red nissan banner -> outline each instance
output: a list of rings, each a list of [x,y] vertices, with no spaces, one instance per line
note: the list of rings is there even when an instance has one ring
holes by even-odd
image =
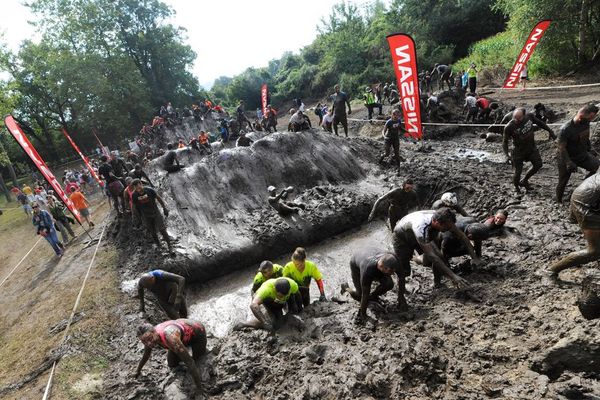
[[[76,144],[72,139],[65,129],[63,127],[62,131],[65,136],[75,150],[79,155],[81,157],[93,178],[96,180],[101,187],[104,187],[104,183],[97,175],[94,170],[89,163],[89,159],[82,153]]]
[[[541,39],[551,22],[551,20],[544,20],[539,22],[531,32],[514,65],[507,77],[502,88],[511,89],[516,88],[520,80],[520,75],[534,51],[537,45]]]
[[[266,112],[266,111],[268,103],[268,88],[266,83],[262,85],[261,90],[261,94],[262,108],[263,116]]]
[[[390,49],[397,81],[399,93],[404,117],[406,132],[405,136],[417,139],[422,139],[423,132],[421,122],[419,89],[415,43],[411,36],[399,33],[397,34],[388,35],[387,39]]]
[[[36,166],[47,181],[52,187],[55,193],[59,198],[63,202],[80,224],[81,222],[81,215],[63,189],[45,162],[28,139],[19,125],[11,115],[5,116],[5,124],[8,130]]]

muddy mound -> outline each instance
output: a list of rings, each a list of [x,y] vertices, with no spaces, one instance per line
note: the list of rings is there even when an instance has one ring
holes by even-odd
[[[192,280],[206,280],[278,255],[298,245],[312,243],[356,226],[367,216],[374,197],[373,190],[356,184],[364,180],[377,157],[381,144],[367,139],[350,140],[316,132],[276,133],[257,140],[251,147],[225,148],[207,157],[192,149],[177,150],[180,162],[186,166],[182,171],[169,175],[161,168],[162,158],[151,162],[149,170],[160,194],[166,202],[171,212],[168,221],[169,233],[177,239],[177,258],[168,260],[157,254],[153,262],[186,274]],[[295,188],[295,201],[305,204],[306,210],[285,219],[268,205],[266,187],[274,185],[281,189],[290,186]],[[126,243],[134,253],[146,239],[137,235],[127,235]]]

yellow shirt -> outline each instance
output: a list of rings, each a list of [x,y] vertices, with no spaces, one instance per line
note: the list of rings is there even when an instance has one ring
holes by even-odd
[[[322,274],[318,269],[315,263],[307,260],[305,262],[305,266],[304,271],[300,272],[292,261],[288,262],[285,266],[283,272],[283,277],[288,277],[292,279],[301,286],[307,287],[310,285],[311,279],[320,280],[322,279]]]
[[[256,296],[262,300],[271,300],[275,302],[280,304],[284,304],[293,294],[298,293],[299,288],[297,283],[292,280],[288,278],[283,278],[288,280],[290,285],[290,289],[287,295],[278,298],[275,285],[277,279],[270,279],[264,282],[261,286],[256,292]]]
[[[255,276],[253,282],[253,286],[254,290],[256,290],[267,280],[261,272],[258,272]],[[277,278],[282,277],[283,272],[283,268],[282,266],[277,264],[273,264],[273,274],[271,278],[269,279],[273,279]]]
[[[32,189],[28,186],[24,186],[22,190],[23,193],[28,196],[32,195],[33,193]]]

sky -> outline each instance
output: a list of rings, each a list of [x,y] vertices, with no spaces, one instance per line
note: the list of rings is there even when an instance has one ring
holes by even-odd
[[[198,55],[192,71],[202,86],[209,88],[215,79],[221,76],[234,76],[249,67],[265,67],[270,60],[278,58],[286,51],[298,52],[301,48],[311,43],[317,35],[317,28],[322,18],[330,15],[331,8],[341,0],[305,0],[301,2],[266,0],[223,0],[219,1],[163,0],[177,12],[170,22],[186,29],[186,41]],[[34,28],[25,22],[34,18],[22,4],[23,0],[2,0],[3,17],[0,21],[0,30],[4,35],[4,40],[12,50],[16,50],[24,39],[36,39],[37,35]],[[351,0],[355,5],[371,2],[368,0]]]

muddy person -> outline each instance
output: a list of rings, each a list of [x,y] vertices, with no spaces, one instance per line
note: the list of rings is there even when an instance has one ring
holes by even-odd
[[[115,175],[113,168],[108,162],[108,157],[104,155],[100,157],[102,163],[98,169],[99,174],[106,183],[105,188],[107,194],[113,201],[115,209],[118,214],[125,212],[125,206],[122,200],[122,193],[124,189],[124,185],[121,181],[122,177]]]
[[[250,147],[253,142],[253,140],[247,137],[245,132],[241,132],[239,137],[236,142],[236,147]]]
[[[347,115],[351,113],[351,106],[348,97],[346,93],[340,90],[340,84],[335,84],[334,89],[335,93],[333,97],[333,102],[332,109],[334,118],[333,119],[333,129],[336,136],[338,135],[338,124],[341,123],[344,129],[345,136],[348,137],[348,128]],[[348,108],[348,110],[346,114],[346,104]]]
[[[67,245],[69,241],[69,233],[73,239],[76,235],[70,225],[71,223],[65,212],[66,211],[64,206],[60,201],[55,200],[54,196],[48,195],[47,198],[48,206],[48,210],[52,216],[54,220],[55,227],[61,234],[63,244]]]
[[[94,227],[94,223],[90,220],[90,204],[85,196],[81,192],[78,188],[71,188],[71,193],[69,197],[70,199],[85,221],[88,223],[89,227]]]
[[[399,174],[400,170],[400,162],[404,160],[400,154],[399,143],[400,131],[404,131],[404,127],[401,119],[400,118],[400,110],[394,110],[392,113],[392,117],[386,122],[382,131],[382,135],[384,140],[384,152],[380,158],[379,163],[383,162],[385,158],[391,154],[392,147],[394,151],[394,161],[397,167]]]
[[[481,258],[482,252],[482,242],[490,237],[491,227],[483,223],[479,223],[470,217],[458,217],[455,225],[468,239],[472,241],[476,256]],[[469,254],[464,241],[462,238],[456,236],[453,232],[448,231],[443,233],[442,232],[441,249],[445,261],[448,262],[451,258],[456,257],[464,256]]]
[[[184,166],[180,164],[175,150],[173,144],[169,143],[167,146],[167,152],[164,157],[163,163],[163,167],[167,172],[172,173],[181,170]]]
[[[202,384],[199,371],[196,364],[202,355],[206,354],[206,347],[207,341],[205,328],[200,322],[189,319],[179,319],[175,320],[169,320],[155,326],[147,323],[137,327],[137,336],[145,346],[143,356],[139,363],[134,376],[137,378],[140,374],[143,367],[150,357],[153,349],[158,346],[168,350],[167,355],[167,363],[170,368],[175,368],[182,360],[185,364],[188,371],[192,377],[198,390],[202,390]],[[192,356],[188,353],[187,346],[192,348]]]
[[[503,140],[503,150],[508,160],[511,159],[514,170],[513,184],[517,193],[520,193],[520,187],[524,187],[528,192],[531,188],[528,180],[543,166],[542,159],[535,143],[535,134],[536,126],[546,130],[549,134],[549,140],[555,140],[556,136],[551,128],[542,121],[537,118],[531,113],[527,113],[524,108],[517,108],[513,113],[512,119],[504,129]],[[525,160],[531,162],[532,166],[527,172],[524,178],[520,180]],[[509,154],[509,141],[511,138],[513,142],[513,150]]]
[[[582,182],[574,191],[571,197],[570,204],[570,210],[572,215],[578,223],[587,242],[587,248],[570,253],[550,267],[551,275],[553,278],[557,278],[559,273],[566,269],[578,266],[598,260],[600,260],[600,212],[598,206],[600,202],[600,174],[596,173]]]
[[[388,213],[389,226],[392,232],[396,225],[396,223],[409,213],[419,208],[418,197],[414,189],[414,182],[411,178],[404,180],[402,187],[393,189],[381,197],[377,199],[369,215],[368,220],[370,223],[373,219],[380,203],[387,200],[389,202]]]
[[[141,179],[144,184],[148,184],[152,187],[155,187],[154,186],[147,174],[142,168],[141,164],[135,164],[135,168],[131,170],[128,175],[133,179]]]
[[[328,111],[323,117],[321,125],[325,131],[332,133],[333,116],[333,112],[332,110],[328,110]]]
[[[463,107],[463,114],[467,113],[466,114],[465,123],[467,123],[470,121],[474,122],[478,112],[478,108],[476,104],[477,101],[475,95],[471,93],[468,93],[465,98],[465,103]]]
[[[590,140],[590,122],[594,120],[598,114],[599,108],[592,103],[581,108],[572,120],[561,126],[558,136],[558,150],[557,159],[559,180],[556,189],[556,202],[560,204],[562,201],[565,188],[570,178],[571,173],[575,171],[580,167],[588,171],[588,177],[596,173],[600,165],[597,153],[592,150]]]
[[[319,289],[320,295],[319,301],[327,301],[326,297],[321,273],[314,262],[306,260],[306,253],[305,248],[297,247],[292,255],[292,260],[284,266],[283,276],[290,278],[298,284],[302,302],[299,306],[304,308],[310,304],[310,284],[312,279],[314,279]]]
[[[399,269],[400,265],[395,255],[391,253],[378,248],[370,247],[366,247],[354,253],[350,261],[350,270],[354,289],[351,289],[347,283],[341,284],[341,294],[347,292],[354,299],[360,302],[360,306],[356,321],[358,323],[363,323],[367,317],[367,307],[370,301],[381,303],[380,297],[392,289],[394,285],[391,275]],[[403,296],[398,298],[400,309],[406,309],[407,306]],[[378,281],[378,286],[371,292],[371,287],[374,281]],[[405,289],[401,289],[398,293],[403,293]]]
[[[412,212],[399,221],[393,233],[393,240],[394,252],[400,263],[400,267],[398,271],[399,286],[404,286],[405,277],[410,275],[411,271],[410,262],[415,251],[423,255],[423,264],[427,266],[432,265],[434,276],[434,284],[438,287],[441,283],[441,276],[445,275],[454,282],[457,287],[464,288],[468,286],[467,281],[455,274],[444,259],[443,255],[437,243],[440,232],[452,231],[464,244],[472,259],[472,263],[476,266],[482,264],[468,238],[455,225],[456,217],[453,211],[448,208],[443,208],[435,211],[431,210]],[[404,296],[399,290],[398,296]]]
[[[64,252],[64,246],[58,238],[54,225],[52,217],[47,211],[40,209],[40,204],[34,203],[32,207],[33,211],[32,223],[36,228],[37,234],[45,238],[53,249],[58,257],[62,256]]]
[[[260,264],[258,271],[253,280],[253,284],[251,290],[252,296],[257,291],[266,280],[280,278],[283,274],[283,265],[275,264],[270,261],[266,260]]]
[[[451,192],[447,192],[442,195],[440,199],[435,201],[432,205],[432,210],[437,210],[446,207],[463,216],[468,216],[468,213],[462,208],[458,202],[458,199],[455,193]]]
[[[281,201],[286,199],[289,194],[293,192],[294,188],[290,186],[289,188],[283,189],[278,195],[274,186],[269,186],[267,189],[269,194],[268,201],[271,206],[282,216],[287,216],[305,209],[305,205],[297,203],[285,201]]]
[[[138,281],[138,293],[140,304],[139,311],[145,314],[144,290],[148,290],[156,296],[159,305],[164,311],[170,319],[188,318],[188,311],[185,296],[185,278],[179,275],[161,270],[154,270],[143,274]]]
[[[487,218],[482,222],[489,228],[490,232],[490,236],[496,236],[502,233],[506,222],[508,217],[508,211],[500,209],[494,215]]]
[[[132,197],[132,202],[134,213],[139,219],[143,221],[144,225],[151,235],[156,245],[160,248],[160,243],[158,238],[157,231],[159,231],[167,244],[169,251],[172,251],[171,241],[166,229],[164,219],[159,210],[158,211],[157,201],[160,203],[163,209],[164,216],[167,217],[169,212],[162,198],[158,195],[154,189],[148,187],[144,187],[140,179],[135,179],[132,183],[134,190]]]
[[[289,314],[295,314],[299,312],[302,301],[298,284],[292,279],[284,277],[266,280],[257,290],[254,294],[250,306],[251,311],[256,318],[249,321],[239,323],[235,325],[234,330],[238,330],[244,327],[272,331],[278,328],[284,321],[283,311],[287,304]],[[261,304],[267,312],[268,317],[261,311]]]
[[[236,110],[237,120],[239,126],[239,130],[244,129],[244,125],[247,124],[249,130],[253,131],[253,129],[251,121],[246,117],[245,112],[245,104],[244,100],[240,100],[239,105]]]
[[[437,72],[438,78],[438,90],[442,91],[444,88],[444,83],[446,83],[450,92],[452,89],[451,79],[452,71],[450,67],[446,65],[436,63],[433,70],[431,72],[431,79]]]

